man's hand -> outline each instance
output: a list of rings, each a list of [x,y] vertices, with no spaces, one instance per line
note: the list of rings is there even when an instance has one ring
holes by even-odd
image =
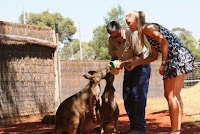
[[[119,73],[120,68],[111,68],[111,66],[112,65],[108,64],[110,71],[111,74],[116,75]]]
[[[119,67],[121,69],[123,69],[124,66],[125,68],[128,63],[129,62],[125,61],[123,63],[122,61]]]

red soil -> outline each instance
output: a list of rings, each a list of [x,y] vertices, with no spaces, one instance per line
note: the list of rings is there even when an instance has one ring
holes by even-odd
[[[0,133],[9,134],[37,134],[39,133],[48,134],[52,133],[54,126],[55,125],[51,125],[41,124],[40,120],[34,120],[36,121],[28,122],[22,122],[18,124],[13,125],[1,126],[0,129]],[[169,115],[167,110],[159,111],[153,110],[147,107],[146,113],[147,129],[147,134],[157,134],[155,133],[162,134],[160,133],[164,134],[164,132],[169,132],[170,130],[170,124]],[[194,134],[194,132],[199,132],[200,134],[200,119],[192,120],[194,121],[188,121],[183,118],[182,129],[182,134]],[[120,115],[118,125],[119,131],[125,131],[129,129],[129,121],[123,105],[122,102],[120,105],[119,103],[120,111]],[[99,133],[99,127],[98,123],[97,125],[94,124],[91,129],[91,133]],[[109,131],[106,133],[112,133],[112,131],[113,125],[110,125],[107,131]]]

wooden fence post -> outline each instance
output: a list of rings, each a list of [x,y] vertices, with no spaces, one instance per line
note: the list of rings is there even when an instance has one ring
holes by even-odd
[[[55,112],[56,112],[58,107],[61,102],[61,69],[60,62],[59,49],[59,45],[58,41],[59,43],[58,39],[59,41],[58,34],[58,23],[56,20],[55,27],[55,35],[54,33],[55,38],[55,42],[57,45],[54,57],[54,61],[55,65],[54,63],[55,73]]]

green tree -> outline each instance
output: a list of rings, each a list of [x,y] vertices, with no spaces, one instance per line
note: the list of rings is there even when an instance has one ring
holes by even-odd
[[[89,43],[89,47],[90,45],[95,51],[97,61],[98,60],[103,60],[110,59],[108,51],[108,35],[106,29],[106,27],[104,26],[100,26],[96,28],[93,32],[93,41]]]
[[[109,36],[106,30],[106,26],[111,20],[115,20],[119,22],[122,26],[126,26],[126,24],[124,18],[124,12],[119,4],[117,8],[115,8],[111,9],[111,10],[104,19],[105,22],[106,23],[100,26],[99,26],[93,30],[93,40],[92,40],[88,43],[82,43],[82,55],[84,60],[96,59],[99,60],[109,60],[110,58],[110,56],[108,50],[108,38]],[[80,50],[79,46],[80,42],[77,40],[72,40],[74,41],[70,42],[65,43],[65,44],[61,51],[61,58],[64,59],[80,59]]]
[[[195,58],[196,63],[197,62],[200,62],[200,56],[199,49],[197,49],[193,47],[193,48],[190,49],[193,54]]]
[[[73,56],[80,50],[80,44],[79,40],[75,39],[74,39],[69,42],[67,42],[63,45],[65,46],[61,49],[61,53],[60,56],[61,54],[61,59],[65,59],[72,60],[76,57]]]
[[[52,28],[53,29],[55,29],[55,22],[58,21],[59,35],[59,41],[63,43],[64,43],[71,40],[72,36],[74,35],[77,30],[77,29],[74,24],[73,20],[72,20],[69,18],[65,18],[59,13],[55,13],[51,14],[48,10],[41,13],[42,14],[32,13],[25,13],[27,20],[26,18],[26,23],[30,25],[48,26]],[[19,18],[21,24],[24,20],[23,16],[23,13],[22,13]]]
[[[178,27],[177,28],[173,28],[172,31],[176,33],[176,34],[183,44],[189,48],[191,48],[196,47],[198,43],[197,43],[196,39],[192,36],[191,32],[186,30],[186,29]]]
[[[63,60],[72,60],[73,58],[73,50],[72,52],[73,48],[69,45],[71,44],[69,44],[65,46],[61,49],[60,58]]]
[[[192,36],[191,32],[186,30],[186,29],[178,27],[177,28],[173,28],[172,31],[175,32],[178,37],[185,46],[187,46],[187,47],[193,54],[195,58],[195,61],[200,61],[200,56],[199,49],[197,49],[198,45],[198,43],[194,37]]]
[[[76,60],[80,60],[80,44],[79,40],[75,39],[74,38],[71,42],[67,42],[61,50],[61,59]],[[87,44],[89,43],[83,42],[82,43],[82,56],[83,60],[94,60],[96,55],[95,51],[92,47]]]
[[[89,44],[85,43],[82,43],[83,46],[82,51],[82,56],[83,60],[94,60],[96,55],[94,49],[91,47],[87,45]],[[80,60],[80,51],[78,51],[75,55],[75,59]]]
[[[108,47],[109,45],[108,40],[109,36],[106,30],[106,26],[110,21],[115,20],[119,22],[123,27],[126,27],[126,23],[124,19],[124,12],[121,6],[119,4],[117,8],[115,8],[111,9],[111,12],[110,10],[105,18],[104,16],[104,20],[105,24],[101,26],[99,26],[94,30],[93,31],[93,41],[90,42],[89,45],[90,46],[95,50],[96,55],[96,59],[101,60],[110,60],[110,56],[108,51]]]
[[[107,25],[110,21],[115,20],[119,22],[123,27],[124,27],[128,26],[126,25],[124,11],[120,5],[117,6],[119,7],[111,9],[110,13],[109,11],[106,17],[104,17],[105,25]]]

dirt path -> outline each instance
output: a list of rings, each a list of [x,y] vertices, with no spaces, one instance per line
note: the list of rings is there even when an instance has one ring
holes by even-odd
[[[164,106],[161,111],[159,106],[155,106],[158,101],[159,100],[155,100],[155,102],[151,101],[148,104],[146,112],[147,128],[147,133],[150,134],[157,134],[155,133],[161,134],[161,131],[162,132],[168,132],[170,129],[170,122],[167,108],[165,104],[163,104]],[[32,122],[22,122],[18,124],[5,126],[1,126],[0,129],[0,133],[9,134],[40,134],[38,133],[49,134],[53,131],[54,125],[48,125],[42,124],[41,125],[40,120],[36,120]],[[192,119],[187,117],[187,115],[184,115],[183,119],[182,128],[182,134],[196,134],[193,132],[199,132],[200,134],[200,119]],[[129,129],[129,122],[122,102],[119,104],[120,110],[120,114],[119,121],[118,125],[119,131],[125,131]],[[93,125],[90,133],[98,133],[99,131],[99,125]],[[112,132],[112,126],[111,124],[108,130],[108,133]],[[165,134],[166,133],[162,133],[163,134]]]

